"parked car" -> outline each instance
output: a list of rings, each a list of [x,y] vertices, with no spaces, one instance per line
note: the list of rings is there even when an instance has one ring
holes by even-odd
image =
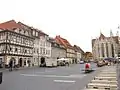
[[[84,64],[84,61],[80,61],[80,64]]]
[[[60,66],[64,66],[69,65],[69,59],[65,58],[62,58],[57,60],[57,65]]]
[[[0,73],[0,85],[2,82],[2,77],[3,73],[1,71]]]
[[[105,65],[106,64],[102,61],[98,61],[97,64],[98,67],[101,67]]]

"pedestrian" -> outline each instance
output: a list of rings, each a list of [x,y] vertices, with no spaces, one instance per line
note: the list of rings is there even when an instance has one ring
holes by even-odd
[[[12,71],[13,65],[13,60],[11,59],[9,63],[9,71]]]
[[[90,70],[90,63],[87,62],[85,65],[85,70]]]

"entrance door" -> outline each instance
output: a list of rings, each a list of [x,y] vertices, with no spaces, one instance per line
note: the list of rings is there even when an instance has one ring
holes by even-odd
[[[21,59],[20,57],[19,62],[20,67],[22,67],[22,57]]]
[[[45,64],[45,58],[43,56],[41,59],[41,66],[45,66],[46,62]]]

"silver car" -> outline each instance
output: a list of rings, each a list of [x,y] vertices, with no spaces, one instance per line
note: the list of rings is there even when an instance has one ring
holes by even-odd
[[[84,64],[84,61],[80,61],[80,64]]]

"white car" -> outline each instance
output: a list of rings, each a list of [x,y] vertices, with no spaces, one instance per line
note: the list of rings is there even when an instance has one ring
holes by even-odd
[[[84,61],[80,61],[80,64],[84,64]]]

